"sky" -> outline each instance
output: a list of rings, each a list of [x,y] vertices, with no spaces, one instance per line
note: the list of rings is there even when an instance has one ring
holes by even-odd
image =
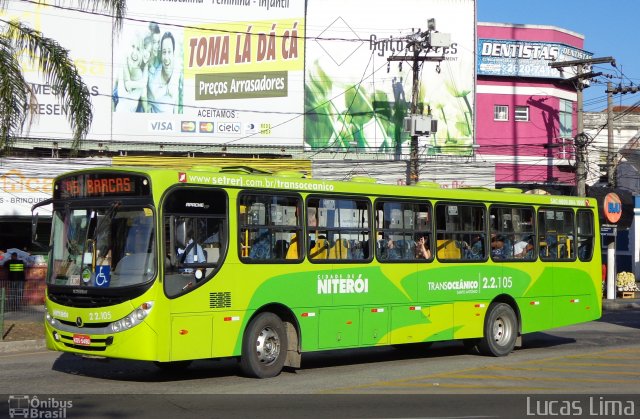
[[[640,6],[639,0],[615,0],[609,1],[579,0],[477,0],[477,22],[491,22],[542,25],[548,25],[566,29],[584,36],[584,49],[592,53],[594,58],[611,56],[616,60],[617,69],[608,64],[599,64],[594,66],[594,70],[615,76],[609,80],[616,86],[640,85],[640,48],[637,43]],[[595,83],[584,90],[584,109],[588,112],[595,112],[606,109],[606,83],[609,79],[599,76],[600,83]],[[614,95],[614,105],[632,105],[640,100],[640,93]]]

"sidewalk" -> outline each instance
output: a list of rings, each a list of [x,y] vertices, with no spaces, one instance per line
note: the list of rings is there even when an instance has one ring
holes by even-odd
[[[2,339],[0,342],[0,354],[11,352],[24,352],[43,349],[45,347],[43,318],[44,314],[44,306],[26,306],[22,309],[17,311],[8,311],[4,313],[4,320],[2,334]]]

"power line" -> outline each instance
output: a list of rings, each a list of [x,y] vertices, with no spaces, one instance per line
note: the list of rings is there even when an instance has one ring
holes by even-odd
[[[176,28],[195,30],[206,32],[212,32],[241,35],[251,35],[254,33],[245,31],[214,28],[209,28],[201,26],[173,23],[165,21],[161,21],[154,19],[142,19],[125,16],[121,19],[128,21],[147,24],[151,23],[155,23]],[[107,13],[92,11],[56,4],[42,3],[36,0],[19,0],[24,3],[28,3],[39,6],[45,6],[61,10],[69,11],[96,16],[112,19],[114,15]],[[361,38],[322,37],[318,36],[312,37],[302,36],[296,35],[287,36],[289,38],[295,38],[299,40],[343,41],[348,42],[364,42]],[[409,38],[400,37],[395,40],[408,40]],[[275,35],[276,38],[281,38],[285,35]],[[0,21],[6,21],[0,19]]]

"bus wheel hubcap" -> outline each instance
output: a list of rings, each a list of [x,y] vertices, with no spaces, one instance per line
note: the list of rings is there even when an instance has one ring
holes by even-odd
[[[494,340],[497,344],[502,345],[509,341],[511,335],[511,331],[510,324],[502,318],[497,318],[493,326],[493,334]]]
[[[280,351],[280,340],[276,332],[269,327],[265,327],[258,335],[256,343],[256,352],[258,360],[262,363],[268,365],[274,362],[278,358]]]

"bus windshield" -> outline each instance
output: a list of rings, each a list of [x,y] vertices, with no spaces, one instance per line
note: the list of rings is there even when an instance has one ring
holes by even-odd
[[[112,288],[142,284],[154,278],[156,271],[156,252],[153,211],[149,208],[139,207],[122,207],[118,201],[106,207],[61,208],[54,211],[52,219],[52,245],[50,271],[46,283],[53,285],[90,288]]]

